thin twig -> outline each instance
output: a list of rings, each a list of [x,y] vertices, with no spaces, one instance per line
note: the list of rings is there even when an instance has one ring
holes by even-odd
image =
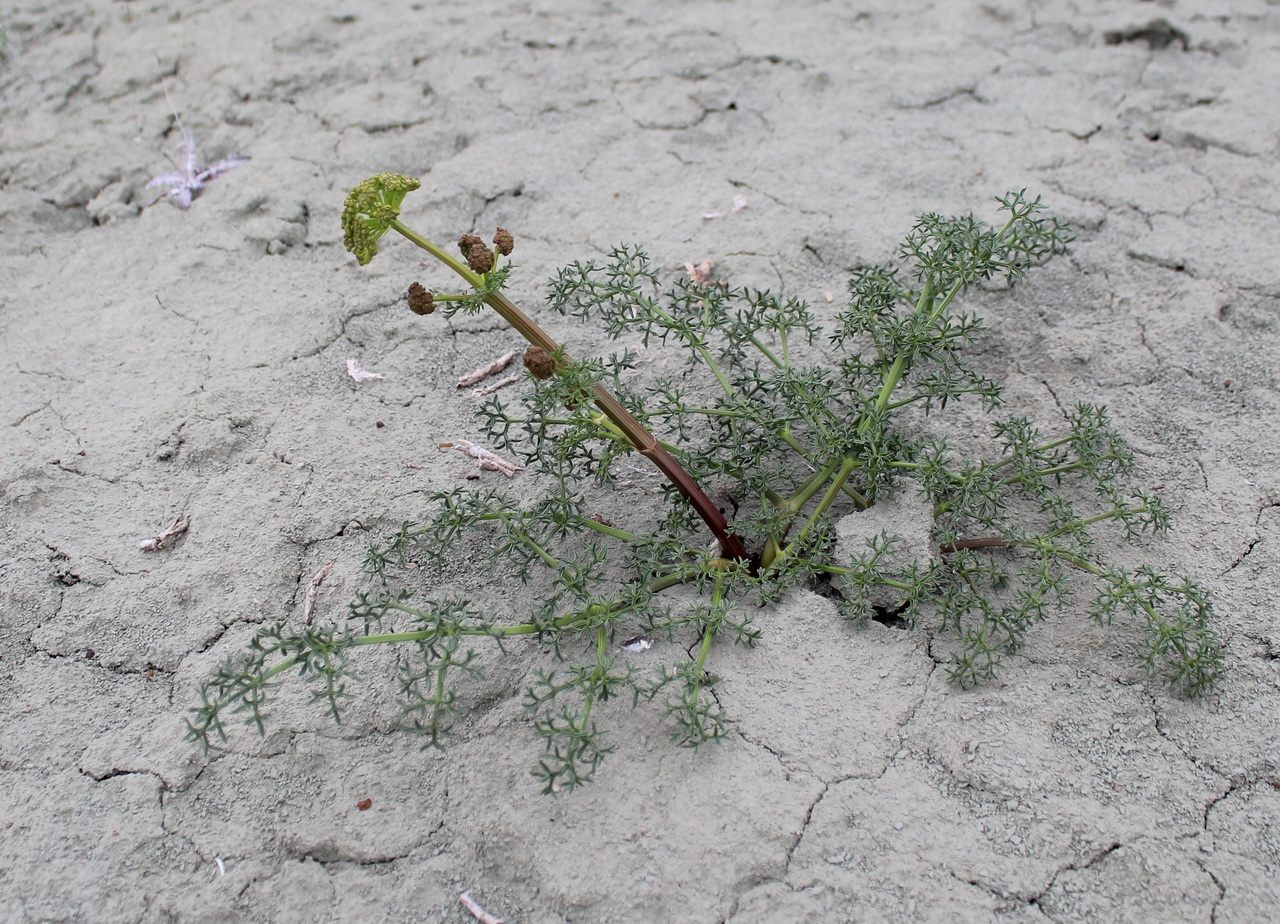
[[[308,626],[312,624],[317,595],[320,585],[329,574],[334,566],[335,562],[330,562],[315,573],[312,577],[304,599],[303,612],[303,623]]]
[[[504,924],[503,920],[498,918],[487,911],[472,899],[468,892],[462,892],[459,897],[460,903],[482,924]]]
[[[499,357],[486,365],[481,366],[459,378],[457,384],[459,388],[468,387],[476,384],[484,379],[505,369],[516,358],[516,351],[511,351]]]
[[[187,531],[190,524],[188,520],[180,516],[174,520],[172,524],[153,537],[139,542],[139,548],[143,551],[157,551],[163,549],[169,542]]]
[[[517,383],[521,377],[517,374],[511,374],[500,379],[482,388],[474,389],[471,393],[473,397],[484,397],[512,384]]]
[[[477,460],[477,464],[480,469],[500,472],[510,478],[514,478],[516,473],[524,471],[524,467],[500,457],[483,447],[479,445],[466,440],[458,440],[449,442],[442,442],[438,444],[440,448],[454,448]]]
[[[747,207],[748,201],[746,196],[740,194],[734,196],[732,207],[726,211],[722,211],[703,213],[702,217],[705,219],[714,219],[723,217],[740,212]]]

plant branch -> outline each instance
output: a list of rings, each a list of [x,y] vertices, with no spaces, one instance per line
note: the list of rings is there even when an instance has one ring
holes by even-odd
[[[716,538],[725,557],[748,562],[750,558],[740,536],[729,532],[727,521],[698,484],[646,428],[603,386],[596,384],[591,389],[591,397],[596,405],[617,427],[635,449],[650,460],[689,502]],[[504,295],[497,291],[485,291],[485,280],[455,258],[396,219],[389,223],[392,228],[451,268],[479,292],[484,292],[484,301],[530,343],[568,362],[562,347]]]

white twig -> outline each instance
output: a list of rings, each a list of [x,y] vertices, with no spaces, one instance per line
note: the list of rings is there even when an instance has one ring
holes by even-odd
[[[516,358],[516,351],[511,351],[499,357],[493,361],[474,370],[460,377],[457,382],[457,387],[462,388],[474,385],[486,378],[503,370]]]
[[[139,549],[143,551],[157,551],[164,548],[169,542],[187,531],[189,527],[189,521],[180,516],[168,527],[153,537],[139,542]]]
[[[498,918],[487,911],[471,898],[468,892],[462,892],[459,897],[460,903],[482,924],[504,924],[503,920]]]
[[[748,201],[746,196],[740,194],[734,196],[732,207],[726,211],[703,213],[702,217],[705,219],[715,219],[738,213],[747,207]]]
[[[517,374],[511,374],[500,379],[484,387],[478,389],[474,389],[471,393],[473,397],[483,397],[493,393],[509,385],[517,383],[521,377]]]
[[[358,383],[374,380],[382,380],[384,376],[377,373],[365,370],[361,367],[356,359],[349,359],[346,361],[347,371],[351,378]]]
[[[219,872],[219,876],[226,876],[226,869],[225,864],[222,858],[215,856],[214,860]]]
[[[457,440],[449,442],[442,442],[438,444],[440,448],[454,448],[477,460],[477,464],[480,469],[500,472],[510,478],[514,478],[515,474],[524,470],[524,467],[500,457],[483,447],[466,440]]]
[[[308,626],[312,624],[317,595],[320,585],[329,574],[334,566],[335,562],[330,562],[315,573],[312,577],[304,598],[303,613],[303,623]]]

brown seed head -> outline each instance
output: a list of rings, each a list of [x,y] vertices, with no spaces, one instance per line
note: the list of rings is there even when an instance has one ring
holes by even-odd
[[[458,246],[473,272],[483,274],[492,270],[495,259],[494,254],[478,236],[473,234],[465,234],[459,239]]]
[[[553,356],[540,346],[532,345],[527,348],[523,356],[523,362],[526,367],[535,378],[545,380],[555,373],[557,364]]]
[[[433,295],[418,282],[414,282],[408,287],[407,297],[409,308],[418,315],[430,315],[435,309]]]
[[[482,274],[490,272],[493,268],[495,261],[494,253],[482,244],[480,247],[473,248],[468,257],[468,263],[470,267],[474,272]]]
[[[493,242],[498,252],[505,256],[509,256],[513,250],[514,242],[513,235],[507,229],[499,227],[494,235]]]

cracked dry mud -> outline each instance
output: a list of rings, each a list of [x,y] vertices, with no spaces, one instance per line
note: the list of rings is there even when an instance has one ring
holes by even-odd
[[[461,890],[509,922],[1068,921],[1255,921],[1280,919],[1280,477],[1279,473],[1280,240],[1280,6],[1264,0],[1019,2],[653,2],[633,9],[580,1],[377,4],[54,0],[10,6],[0,91],[0,755],[0,920],[466,921]],[[1076,608],[1040,627],[995,684],[967,693],[948,685],[929,631],[842,625],[829,601],[803,592],[757,617],[766,634],[758,650],[716,649],[717,696],[736,721],[730,741],[692,754],[672,747],[652,711],[611,717],[618,749],[591,788],[551,802],[527,773],[537,752],[518,701],[539,650],[489,655],[460,739],[443,759],[399,731],[388,652],[361,660],[372,690],[336,728],[289,690],[264,740],[245,731],[212,758],[182,740],[182,719],[199,680],[265,620],[299,617],[310,575],[336,561],[318,596],[317,618],[341,618],[368,543],[421,512],[426,493],[463,482],[467,466],[435,443],[475,435],[472,398],[453,379],[518,344],[489,317],[418,320],[399,299],[418,258],[402,243],[364,270],[342,250],[337,216],[347,188],[380,169],[422,176],[406,215],[438,238],[503,224],[518,234],[516,299],[536,307],[540,284],[559,264],[637,241],[671,274],[710,257],[723,277],[838,306],[848,268],[885,260],[918,211],[984,211],[991,195],[1026,185],[1080,229],[1075,251],[1016,290],[974,294],[992,329],[979,360],[1006,383],[1009,409],[1053,427],[1076,401],[1106,402],[1139,454],[1139,484],[1159,489],[1177,512],[1172,536],[1115,554],[1199,576],[1216,595],[1229,672],[1205,702],[1179,700],[1135,668],[1133,633],[1097,628]],[[144,189],[181,141],[162,89],[167,86],[203,159],[250,154],[183,212]],[[137,546],[183,514],[192,526],[174,547],[149,555]],[[600,345],[593,335],[534,311],[579,353]],[[344,373],[351,357],[386,378],[356,386]],[[749,207],[711,222],[738,194]]]

